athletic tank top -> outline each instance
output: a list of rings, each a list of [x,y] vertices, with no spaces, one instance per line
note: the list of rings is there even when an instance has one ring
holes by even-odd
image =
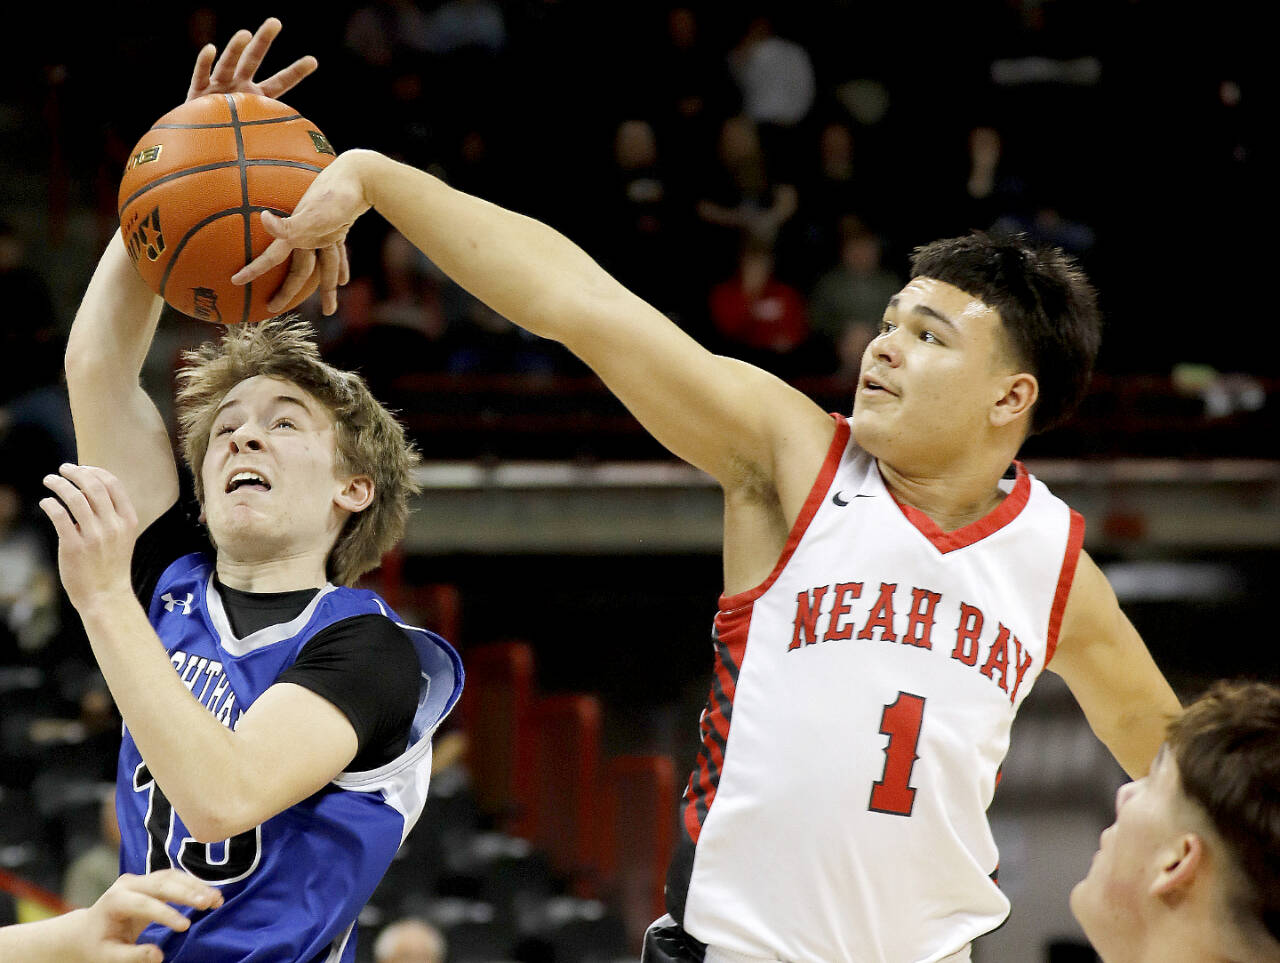
[[[326,584],[294,620],[264,627],[242,638],[235,636],[213,579],[213,560],[200,553],[183,556],[165,570],[151,597],[147,614],[183,683],[220,723],[234,730],[241,716],[296,658],[309,639],[328,625],[358,614],[382,614],[401,626],[413,644],[420,660],[419,700],[405,752],[374,771],[340,773],[327,787],[230,840],[205,844],[194,840],[150,773],[127,727],[124,732],[118,766],[116,800],[121,836],[121,872],[139,873],[177,867],[221,889],[224,905],[204,912],[180,908],[193,922],[181,933],[152,924],[143,933],[140,941],[157,943],[170,963],[221,961],[241,963],[353,963],[356,954],[355,921],[423,809],[430,775],[432,734],[458,701],[464,679],[461,661],[450,645],[434,633],[405,625],[374,592]]]
[[[853,444],[847,420],[837,417],[837,435],[772,574],[756,588],[721,599],[714,626],[715,671],[701,726],[702,744],[681,808],[681,844],[668,875],[670,912],[695,939],[746,957],[814,963],[927,963],[945,958],[1003,922],[1010,905],[996,884],[998,856],[987,818],[1015,713],[1052,654],[1083,537],[1083,520],[1017,463],[1001,485],[1007,495],[988,516],[946,534],[922,513],[893,499],[874,459]]]

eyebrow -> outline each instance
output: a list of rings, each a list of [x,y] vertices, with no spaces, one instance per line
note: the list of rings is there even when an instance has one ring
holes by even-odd
[[[916,304],[912,308],[910,313],[923,315],[934,319],[949,326],[954,330],[958,330],[954,322],[946,316],[926,304]],[[899,296],[895,295],[888,300],[888,307],[897,308],[899,304]]]
[[[289,403],[297,406],[301,408],[308,414],[313,414],[310,408],[301,398],[290,395],[277,395],[272,399],[273,403]],[[244,403],[239,399],[234,399],[231,401],[225,402],[215,410],[214,417],[215,421],[222,414],[225,409],[237,406]]]

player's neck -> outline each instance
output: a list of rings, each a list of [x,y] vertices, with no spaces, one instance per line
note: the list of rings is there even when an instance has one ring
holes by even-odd
[[[1236,960],[1266,958],[1250,950],[1249,941],[1242,941],[1221,918],[1206,914],[1207,907],[1193,898],[1184,900],[1148,919],[1144,934],[1127,958],[1103,954],[1104,963],[1229,963]]]
[[[310,553],[284,556],[267,560],[250,560],[238,559],[220,551],[217,561],[217,575],[222,584],[234,589],[247,592],[283,592],[322,587],[327,583],[324,558]]]
[[[954,531],[987,516],[1003,499],[1005,494],[997,484],[1008,464],[1007,460],[998,469],[984,463],[937,470],[900,470],[882,460],[877,460],[886,487],[897,500],[924,513],[944,531]]]

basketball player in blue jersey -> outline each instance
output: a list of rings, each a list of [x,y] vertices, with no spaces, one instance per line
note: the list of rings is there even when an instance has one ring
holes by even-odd
[[[41,503],[58,532],[60,574],[125,723],[116,794],[124,870],[135,875],[175,867],[222,890],[220,907],[194,914],[182,933],[151,927],[141,937],[160,946],[167,961],[353,961],[355,920],[423,808],[430,773],[432,733],[457,700],[464,676],[456,652],[439,636],[406,626],[376,594],[350,587],[403,533],[415,454],[401,428],[356,376],[325,365],[305,326],[284,318],[242,327],[188,355],[177,402],[183,453],[193,476],[203,529],[186,511],[165,421],[138,381],[162,309],[116,236],[100,260],[68,336],[66,371],[80,462],[45,478],[54,495]],[[278,97],[315,67],[305,59],[258,85],[251,79],[281,25],[271,19],[255,35],[237,33],[216,64],[210,47],[198,59],[190,93],[248,90]],[[325,270],[340,270],[341,251],[324,251]]]
[[[801,393],[762,370],[708,351],[608,275],[584,251],[542,223],[456,191],[430,175],[372,151],[344,153],[316,179],[290,218],[261,216],[274,244],[232,279],[243,284],[293,256],[295,264],[277,297],[285,302],[310,273],[315,251],[340,243],[359,215],[373,207],[458,283],[511,321],[563,344],[592,368],[661,444],[718,480],[724,492],[724,591],[714,623],[715,662],[710,697],[700,722],[703,744],[683,798],[680,845],[667,876],[668,917],[651,927],[644,955],[651,960],[931,963],[970,959],[970,942],[1001,924],[1010,908],[996,882],[998,855],[986,817],[1016,710],[1046,665],[1065,679],[1099,738],[1135,778],[1146,773],[1180,704],[1083,545],[1083,521],[1015,460],[1024,438],[1067,417],[1085,389],[1100,337],[1093,290],[1065,255],[977,235],[932,243],[915,254],[912,280],[886,305],[878,336],[866,348],[851,417],[827,414]]]

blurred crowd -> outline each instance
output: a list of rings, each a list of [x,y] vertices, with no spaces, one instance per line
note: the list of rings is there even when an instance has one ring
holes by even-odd
[[[1227,1],[1193,16],[1152,0],[1000,0],[872,4],[851,0],[692,5],[639,0],[378,0],[321,9],[299,3],[164,8],[135,23],[107,4],[82,9],[72,22],[8,39],[0,65],[0,143],[6,186],[0,194],[0,562],[0,793],[44,808],[100,806],[101,784],[111,782],[119,723],[74,616],[58,589],[52,534],[35,506],[40,467],[75,457],[60,372],[63,338],[97,252],[114,230],[117,180],[132,146],[154,119],[180,102],[196,51],[274,13],[286,26],[267,70],[314,52],[322,67],[288,99],[341,149],[369,146],[431,171],[453,185],[553,224],[699,341],[788,377],[850,378],[888,297],[904,283],[913,246],[975,228],[1028,234],[1074,253],[1098,284],[1107,325],[1101,369],[1115,374],[1189,372],[1196,384],[1243,384],[1259,407],[1258,382],[1278,372],[1262,316],[1246,302],[1269,221],[1258,213],[1256,31],[1247,5]],[[331,361],[363,371],[379,395],[405,373],[579,375],[583,369],[559,346],[535,340],[461,290],[379,218],[363,218],[350,239],[353,276],[332,319],[307,304]],[[56,271],[84,223],[94,236],[71,284]],[[208,326],[171,316],[179,340],[207,337]],[[48,861],[9,848],[6,865],[35,872]],[[10,812],[0,845],[22,846],[22,821]],[[83,840],[63,852],[99,853],[92,815]],[[41,196],[19,196],[15,184],[39,184]]]
[[[286,2],[270,9],[286,22],[275,58],[315,52],[322,68],[289,98],[338,148],[373,147],[435,172],[452,184],[560,227],[631,287],[707,344],[790,376],[848,374],[878,320],[887,293],[903,282],[913,246],[974,228],[1021,232],[1060,245],[1079,257],[1101,288],[1108,329],[1102,361],[1105,370],[1167,373],[1184,361],[1267,375],[1271,360],[1205,340],[1205,319],[1221,312],[1224,293],[1243,279],[1263,230],[1250,202],[1256,176],[1250,24],[1231,2],[1192,22],[1149,0],[982,0],[875,5],[849,1],[685,5],[643,0],[596,4],[580,0],[376,0],[325,11]],[[151,121],[178,102],[195,51],[266,14],[222,5],[172,10],[125,29],[109,12],[92,13],[55,45],[25,50],[8,68],[51,125],[49,150],[68,190],[96,208],[103,237],[114,228],[115,189],[126,154]],[[531,339],[459,290],[377,219],[366,219],[351,240],[354,275],[337,319],[323,327],[337,360],[358,359],[375,379],[406,371],[469,373],[575,372],[567,353]],[[1195,56],[1181,57],[1179,43],[1194,39]]]

